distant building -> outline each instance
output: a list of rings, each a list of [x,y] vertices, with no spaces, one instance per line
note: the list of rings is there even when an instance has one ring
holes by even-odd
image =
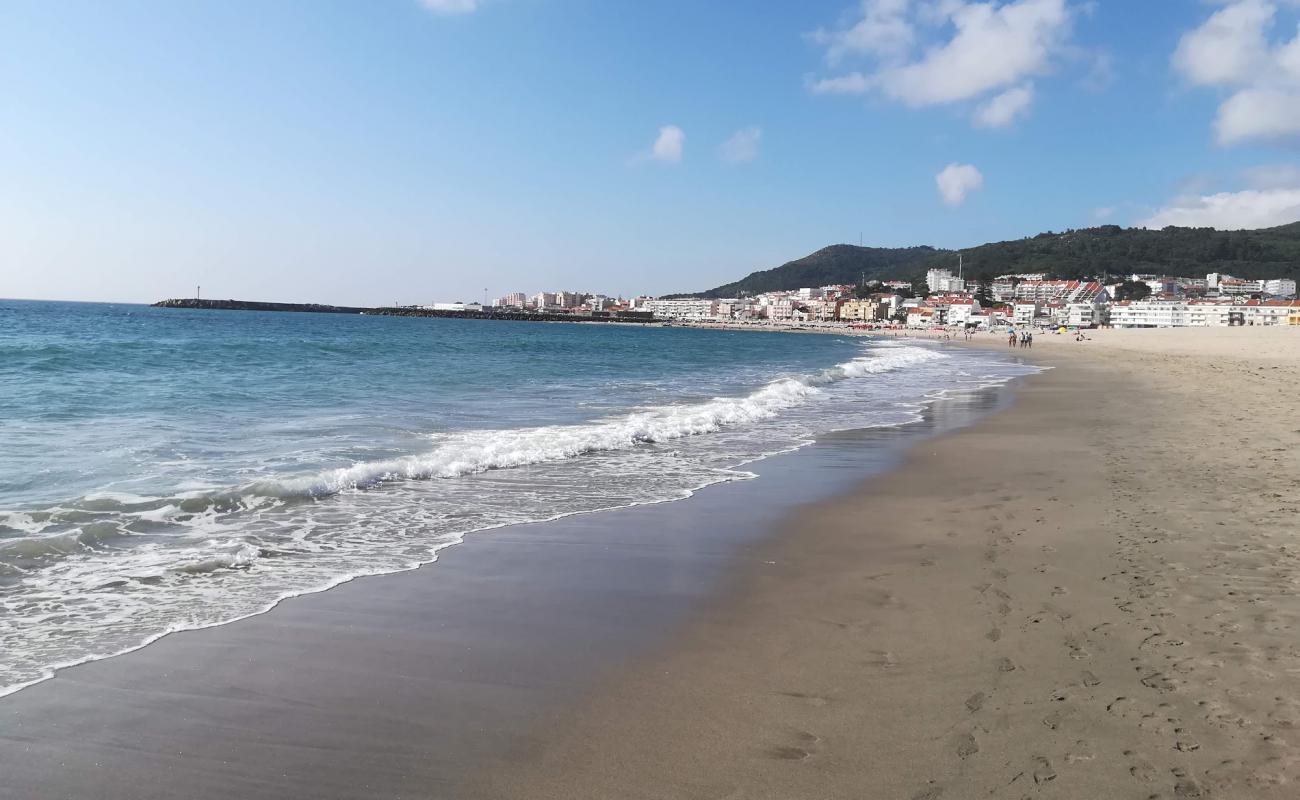
[[[1279,298],[1295,298],[1297,293],[1297,284],[1295,280],[1291,279],[1271,279],[1263,281],[1263,293],[1269,296]]]
[[[718,311],[718,301],[702,299],[673,299],[669,300],[655,299],[646,299],[636,308],[651,312],[656,318],[669,319],[683,319],[700,320],[716,318]]]
[[[954,276],[950,269],[932,269],[927,272],[926,283],[931,293],[953,293],[965,291],[965,281],[961,278]]]
[[[1219,299],[1218,300],[1159,300],[1127,301],[1114,303],[1109,306],[1109,325],[1118,328],[1215,327],[1243,325],[1252,326],[1290,325],[1291,317],[1300,307],[1300,300]]]

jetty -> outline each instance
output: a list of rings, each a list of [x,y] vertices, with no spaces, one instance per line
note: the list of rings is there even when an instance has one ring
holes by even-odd
[[[331,305],[189,298],[163,300],[152,304],[153,307],[183,309],[347,314],[377,316],[442,318],[542,322],[613,322],[647,324],[661,322],[649,312],[635,311],[596,311],[571,313],[462,309],[433,309],[422,307],[352,307]]]

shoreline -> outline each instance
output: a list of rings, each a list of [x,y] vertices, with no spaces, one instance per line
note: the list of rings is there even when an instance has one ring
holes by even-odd
[[[1172,333],[1055,341],[1014,355],[1055,368],[1016,382],[1010,405],[1003,389],[935,401],[921,425],[824,437],[812,447],[761,462],[757,480],[718,484],[688,500],[519,526],[451,548],[442,567],[364,578],[219,628],[176,634],[127,656],[86,664],[0,701],[0,764],[10,779],[0,796],[172,797],[268,797],[443,796],[460,798],[969,797],[1290,797],[1300,766],[1288,732],[1299,725],[1300,655],[1291,632],[1300,621],[1300,550],[1294,492],[1300,470],[1300,430],[1294,431],[1297,335],[1261,333],[1254,353],[1241,354],[1242,339]],[[996,336],[946,346],[1007,348]]]
[[[846,489],[863,473],[886,468],[900,447],[934,433],[935,426],[964,425],[988,403],[1001,403],[1005,388],[988,387],[930,399],[911,424],[851,432],[752,465],[758,479],[720,483],[682,502],[652,504],[500,529],[446,551],[435,571],[417,569],[355,579],[328,591],[286,599],[268,612],[214,627],[174,633],[123,655],[82,664],[0,700],[0,729],[24,732],[0,746],[0,763],[13,783],[0,796],[23,797],[22,785],[79,797],[93,781],[103,797],[175,796],[128,793],[156,763],[189,778],[203,764],[167,755],[177,741],[189,752],[219,750],[259,780],[281,772],[309,782],[316,797],[354,797],[355,763],[342,775],[314,775],[313,729],[346,726],[360,738],[355,744],[329,743],[346,760],[405,750],[400,764],[372,778],[370,785],[411,786],[409,774],[438,784],[499,742],[520,739],[543,708],[581,696],[598,676],[664,639],[705,597],[717,591],[719,578],[765,532],[771,513]],[[331,673],[371,662],[366,650],[395,648],[392,661],[358,685]],[[285,786],[265,791],[244,781],[241,797],[280,796]],[[537,604],[521,630],[511,603]],[[189,796],[228,796],[229,786],[215,787],[190,789]],[[278,755],[270,761],[245,749],[245,738]],[[203,720],[228,719],[238,741]],[[392,736],[415,725],[419,741],[394,741]],[[287,679],[285,672],[306,668],[305,686]],[[457,744],[468,728],[479,732],[470,745]],[[239,702],[246,697],[263,698],[265,710]],[[515,699],[482,696],[487,685]],[[379,724],[372,719],[377,707],[390,722]],[[313,674],[320,663],[329,664],[325,678]],[[602,566],[594,572],[578,569],[583,562]],[[604,619],[610,608],[620,609],[621,618]],[[451,608],[424,616],[418,608]],[[285,716],[283,721],[263,720],[267,712]],[[148,757],[120,757],[124,748]],[[545,614],[548,604],[569,614]],[[443,755],[430,759],[434,741]],[[698,535],[701,517],[710,534]],[[498,596],[492,586],[513,587]]]
[[[39,677],[7,685],[0,685],[0,699],[53,679],[62,671],[134,653],[170,636],[219,628],[272,612],[282,603],[327,592],[357,580],[376,578],[413,571],[436,564],[444,550],[463,544],[470,538],[510,528],[560,522],[574,516],[607,514],[641,507],[688,501],[701,491],[726,483],[751,480],[761,476],[750,467],[817,445],[811,438],[784,449],[772,450],[717,470],[707,482],[684,486],[678,494],[648,500],[630,501],[624,504],[567,511],[520,522],[501,522],[452,532],[453,538],[431,547],[427,557],[399,565],[337,575],[311,588],[299,589],[273,597],[254,609],[218,621],[183,623],[152,634],[136,643],[111,652],[101,652],[48,666]],[[912,416],[911,420],[880,426],[888,429],[909,432],[912,425],[924,421],[933,407],[955,396],[1001,388],[1015,381],[1014,377],[990,378],[976,385],[946,388],[932,392],[912,405],[900,406],[900,411]]]

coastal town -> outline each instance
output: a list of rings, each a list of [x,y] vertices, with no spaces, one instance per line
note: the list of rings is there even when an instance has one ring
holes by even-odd
[[[960,269],[929,269],[923,281],[890,280],[765,292],[747,297],[721,298],[639,296],[631,299],[571,291],[507,294],[486,305],[477,303],[441,303],[412,309],[468,314],[544,314],[551,318],[653,320],[678,324],[709,325],[857,328],[952,328],[990,330],[1013,327],[1046,329],[1218,327],[1300,325],[1300,300],[1296,300],[1296,281],[1288,278],[1248,280],[1221,273],[1209,273],[1202,278],[1149,274],[1130,274],[1120,279],[1062,280],[1045,273],[1004,274],[987,281],[964,278]]]

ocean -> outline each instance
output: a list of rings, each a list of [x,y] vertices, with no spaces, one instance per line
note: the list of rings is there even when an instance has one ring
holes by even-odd
[[[926,403],[947,393],[994,385],[1034,370],[1003,355],[947,349],[903,339],[630,326],[161,309],[142,306],[0,300],[0,696],[47,677],[57,668],[132,650],[173,631],[217,625],[265,611],[284,598],[319,591],[356,577],[415,568],[472,532],[639,504],[679,500],[710,484],[753,477],[746,464],[809,444],[828,432],[913,423]]]

